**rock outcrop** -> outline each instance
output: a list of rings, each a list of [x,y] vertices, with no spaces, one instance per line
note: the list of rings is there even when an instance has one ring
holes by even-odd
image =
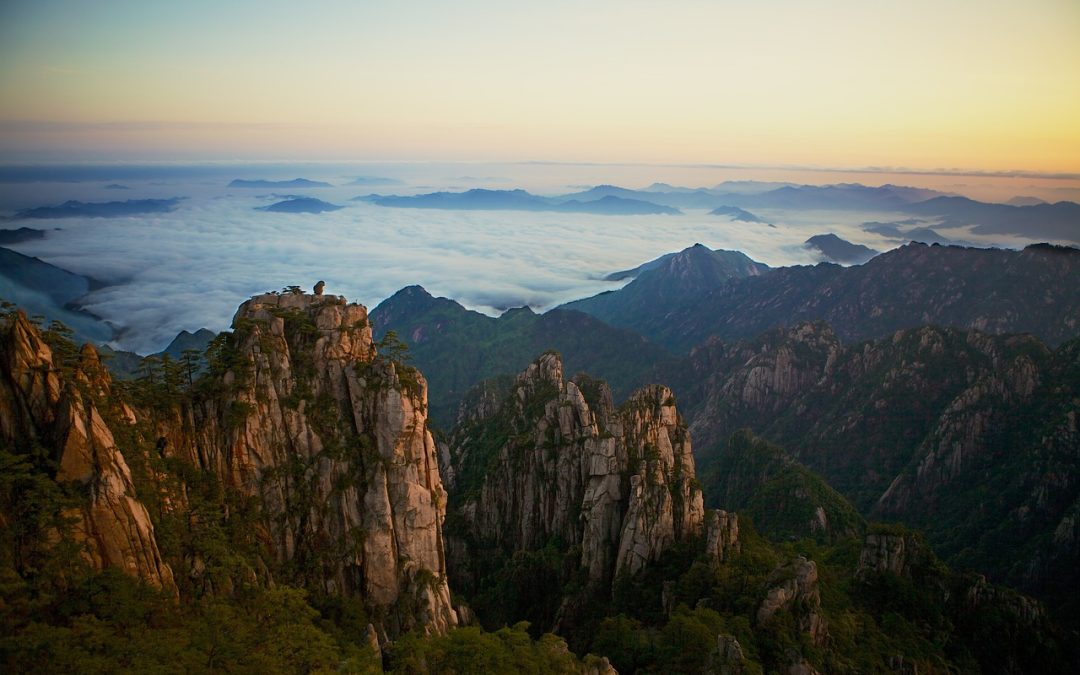
[[[743,675],[746,671],[747,661],[742,647],[737,638],[730,635],[719,634],[717,638],[716,651],[711,655],[709,672],[718,675]]]
[[[456,476],[451,496],[453,514],[461,519],[467,545],[493,547],[506,553],[543,548],[550,540],[581,548],[580,562],[592,587],[608,587],[618,574],[635,575],[674,544],[703,534],[704,514],[701,492],[696,482],[689,435],[677,411],[671,390],[657,384],[637,390],[621,408],[615,410],[606,384],[586,378],[565,382],[559,355],[546,352],[517,377],[507,397],[494,407],[486,397],[475,398],[482,406],[464,411],[448,446],[446,473]]]
[[[724,561],[733,554],[740,550],[738,522],[737,514],[719,510],[711,510],[706,513],[705,523],[706,531],[706,553],[714,562],[719,563]]]
[[[795,611],[797,624],[802,632],[807,633],[814,644],[820,646],[824,645],[828,639],[828,630],[827,621],[821,611],[817,564],[801,556],[790,563],[777,569],[770,575],[768,591],[757,612],[756,618],[759,625],[767,623],[773,616],[782,611]]]
[[[136,494],[129,467],[89,390],[108,388],[108,379],[100,380],[103,370],[93,349],[85,350],[67,373],[62,371],[51,349],[21,311],[7,318],[0,329],[0,442],[16,454],[30,454],[37,448],[47,450],[56,466],[54,478],[60,484],[79,485],[81,497],[77,506],[67,509],[64,515],[71,521],[69,535],[81,548],[84,559],[97,569],[116,568],[173,594],[177,592],[172,570],[162,557],[148,511]]]
[[[224,334],[211,345],[207,375],[185,396],[167,397],[113,416],[140,440],[130,452],[155,453],[205,472],[258,510],[254,536],[262,552],[244,582],[281,575],[284,581],[326,594],[360,598],[373,620],[373,628],[382,642],[413,628],[440,633],[457,624],[448,589],[442,531],[446,503],[434,443],[427,426],[426,384],[421,373],[403,362],[400,343],[386,342],[378,355],[363,307],[333,295],[309,295],[293,291],[256,296],[242,304],[234,317],[232,333]],[[3,438],[34,440],[58,449],[59,481],[80,481],[91,487],[81,526],[97,566],[117,566],[160,586],[173,587],[172,572],[161,560],[146,508],[135,497],[128,469],[108,427],[88,396],[52,371],[49,350],[22,317],[15,318],[4,341],[5,376],[0,386]],[[190,579],[203,579],[206,562],[186,555],[172,562],[175,570]],[[109,386],[103,371],[92,382],[81,368],[70,378],[87,390]],[[163,511],[185,509],[183,485],[164,497]]]
[[[415,627],[441,632],[457,623],[448,591],[441,527],[446,510],[433,439],[427,427],[426,383],[420,373],[396,358],[400,345],[388,344],[378,359],[364,307],[337,296],[286,293],[257,296],[243,303],[234,317],[234,332],[226,349],[231,365],[219,376],[223,392],[190,412],[192,427],[200,432],[169,446],[172,451],[214,472],[243,493],[259,497],[267,516],[271,552],[278,563],[303,560],[319,569],[311,580],[327,594],[360,596],[375,615],[386,617],[375,626],[383,640]]]
[[[913,563],[923,558],[926,553],[921,543],[913,535],[870,533],[865,537],[855,574],[856,579],[865,579],[870,576],[887,572],[903,577],[910,577]]]

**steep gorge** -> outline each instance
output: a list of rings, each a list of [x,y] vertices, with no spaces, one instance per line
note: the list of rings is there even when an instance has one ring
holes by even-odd
[[[676,387],[686,405],[703,468],[724,457],[730,435],[744,427],[784,448],[805,465],[818,472],[867,515],[893,519],[925,529],[932,544],[951,561],[985,571],[994,578],[1040,594],[1076,576],[1077,546],[1072,525],[1080,496],[1080,475],[1076,470],[1080,441],[1076,424],[1080,386],[1080,345],[1074,340],[1052,350],[1030,335],[992,335],[931,326],[899,331],[889,338],[845,346],[825,323],[813,322],[771,331],[755,339],[731,344],[713,341],[697,349],[684,363]]]

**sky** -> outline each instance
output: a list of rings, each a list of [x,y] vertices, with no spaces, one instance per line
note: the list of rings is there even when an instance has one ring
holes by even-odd
[[[874,0],[641,1],[621,0],[318,2],[9,1],[0,2],[0,161],[300,159],[722,163],[763,166],[954,168],[979,171],[1077,172],[1080,168],[1080,5],[1076,0],[882,2]]]

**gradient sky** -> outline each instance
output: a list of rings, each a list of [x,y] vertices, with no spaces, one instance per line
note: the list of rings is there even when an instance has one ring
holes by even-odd
[[[9,1],[0,2],[0,160],[69,159],[402,159],[780,163],[852,167],[874,165],[987,170],[1080,171],[1080,2],[1071,0],[949,2],[856,0],[654,1],[625,0],[517,2],[511,0],[296,2]]]

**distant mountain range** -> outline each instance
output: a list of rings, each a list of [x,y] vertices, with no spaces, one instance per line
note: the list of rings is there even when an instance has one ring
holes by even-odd
[[[1019,235],[1031,238],[1048,238],[1080,243],[1080,204],[1064,201],[1051,204],[1044,203],[1016,206],[1005,204],[991,204],[955,196],[942,196],[905,206],[904,211],[922,216],[939,216],[942,220],[939,226],[945,228],[971,226],[975,234],[1006,234]]]
[[[1015,205],[985,203],[928,189],[891,185],[872,187],[856,184],[841,184],[820,186],[747,182],[727,182],[712,188],[686,188],[657,183],[641,191],[612,185],[599,185],[583,191],[550,197],[537,196],[522,190],[496,190],[476,189],[463,192],[438,192],[411,196],[369,195],[358,198],[383,206],[403,208],[433,208],[438,209],[556,211],[631,215],[674,214],[683,209],[702,209],[745,222],[764,222],[762,218],[747,209],[854,211],[915,214],[931,221],[926,225],[946,229],[972,226],[977,234],[1003,234],[1080,243],[1080,205],[1072,202],[1032,203],[1025,198]],[[925,243],[944,243],[933,240]]]
[[[869,222],[863,223],[863,229],[868,232],[881,235],[900,242],[909,242],[913,241],[928,244],[955,245],[959,246],[976,247],[973,243],[962,240],[945,237],[929,227],[912,227],[924,221],[916,219],[902,221],[888,222]]]
[[[174,210],[181,198],[171,198],[169,199],[146,199],[108,202],[84,202],[71,200],[56,206],[43,206],[17,211],[13,218],[40,219],[53,219],[75,217],[113,218],[158,213],[167,213]]]
[[[765,274],[719,278],[707,272],[701,255],[684,256],[683,263],[694,267],[655,267],[622,289],[565,304],[563,308],[582,310],[614,325],[636,331],[656,343],[676,351],[687,351],[713,336],[726,340],[746,339],[772,328],[803,320],[822,319],[829,322],[842,340],[851,341],[883,336],[900,329],[931,323],[994,332],[1031,332],[1053,345],[1072,338],[1080,331],[1080,249],[1037,244],[1020,251],[909,244],[876,257],[865,264],[846,268],[830,264],[778,268]],[[684,294],[668,294],[664,302],[634,300],[641,284],[676,288],[683,282]]]
[[[355,186],[392,185],[404,185],[403,181],[392,178],[376,176],[359,176],[348,182],[344,185]]]
[[[246,179],[234,179],[227,186],[231,188],[320,188],[333,187],[330,183],[315,181],[303,178],[297,178],[289,180],[282,180],[278,181],[259,179],[250,180]]]
[[[618,280],[634,276],[634,280],[618,291],[610,291],[588,298],[564,304],[562,308],[580,311],[611,324],[642,332],[638,321],[649,317],[661,317],[672,308],[690,300],[733,279],[760,276],[769,272],[769,266],[756,262],[739,251],[712,250],[699,243],[678,253],[668,254],[631,270],[613,273],[607,279]]]
[[[1041,246],[1019,252],[912,244],[878,257],[865,265],[846,268],[831,264],[772,269],[736,251],[714,251],[700,244],[608,276],[613,280],[632,279],[624,288],[570,303],[540,316],[527,309],[512,310],[497,319],[466,309],[451,299],[435,298],[418,286],[403,289],[371,311],[371,321],[377,338],[393,329],[409,347],[417,363],[428,376],[432,394],[432,416],[445,429],[452,423],[458,402],[468,389],[484,378],[518,370],[538,352],[551,348],[561,351],[571,373],[586,367],[612,382],[616,397],[651,379],[677,384],[666,364],[673,363],[672,351],[685,353],[712,338],[730,341],[752,338],[776,327],[824,318],[844,342],[888,336],[900,329],[932,323],[997,332],[1030,331],[1055,344],[1077,335],[1080,323],[1080,251]]]
[[[411,196],[391,196],[371,195],[361,198],[380,206],[400,208],[422,208],[460,210],[504,210],[565,212],[607,215],[648,215],[659,214],[676,215],[680,213],[677,209],[661,205],[642,199],[629,199],[610,195],[594,196],[570,195],[564,198],[546,198],[531,194],[521,189],[503,190],[472,189],[462,193],[440,192]]]

